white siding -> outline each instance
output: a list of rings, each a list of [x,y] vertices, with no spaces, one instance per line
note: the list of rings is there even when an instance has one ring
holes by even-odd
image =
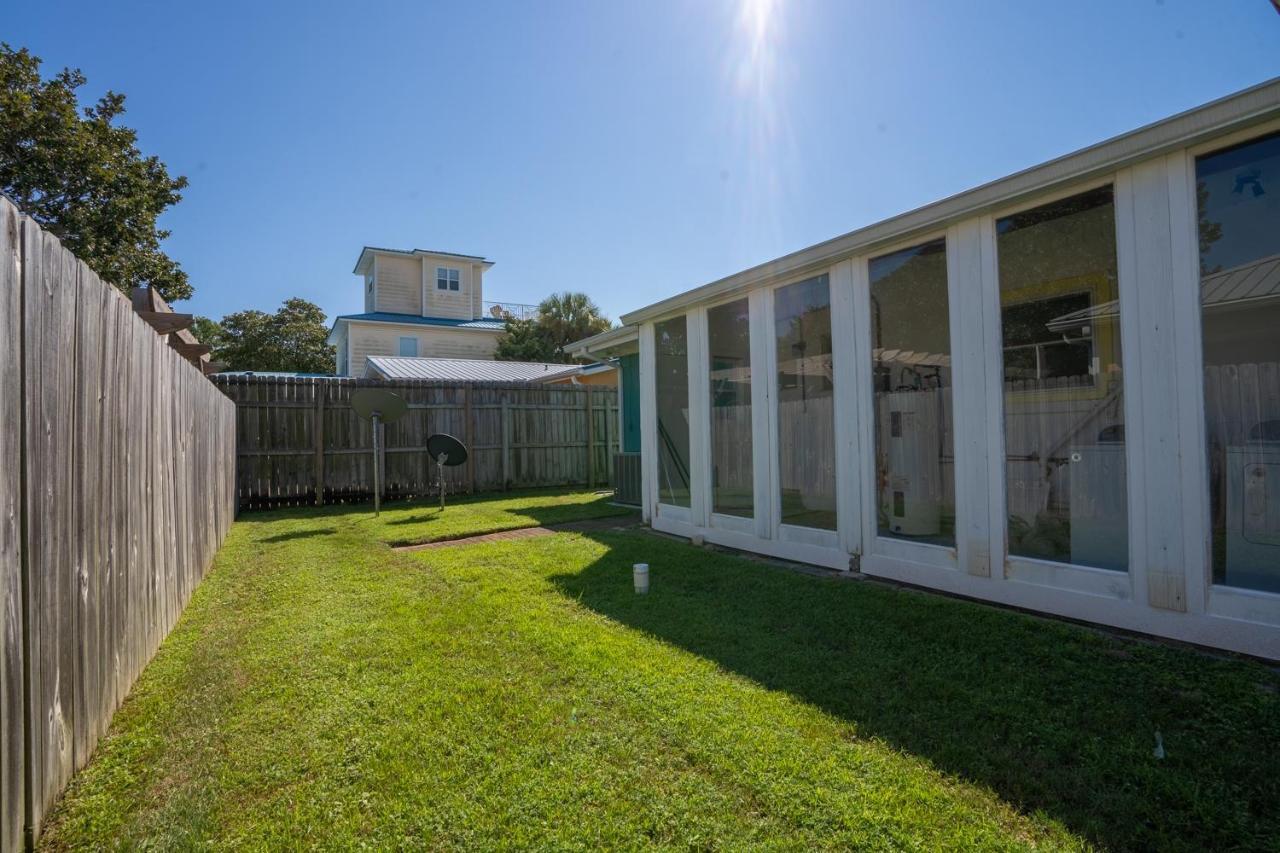
[[[377,279],[375,291],[376,298],[374,311],[422,315],[420,280],[421,262],[416,259],[386,255],[377,257],[376,270]]]
[[[420,357],[492,359],[501,330],[459,329],[439,327],[387,324],[368,324],[353,322],[349,324],[350,344],[350,363],[347,375],[364,376],[367,357],[372,355],[399,356],[399,338],[414,337],[419,341],[418,353]]]
[[[421,259],[422,284],[426,299],[425,316],[462,319],[475,319],[481,317],[482,289],[482,267],[460,258],[425,256]],[[459,270],[460,287],[458,291],[439,290],[437,286],[437,267],[445,267]]]

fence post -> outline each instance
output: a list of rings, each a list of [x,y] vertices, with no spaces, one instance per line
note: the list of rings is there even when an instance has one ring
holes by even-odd
[[[315,504],[320,507],[324,502],[325,478],[324,445],[324,406],[328,388],[323,380],[312,380],[316,396],[313,417]]]
[[[502,468],[503,490],[509,490],[511,481],[510,472],[511,466],[510,462],[511,440],[510,407],[505,394],[501,410],[502,448],[501,464]]]
[[[586,444],[588,489],[595,489],[594,442],[594,427],[592,407],[592,389],[591,385],[585,385],[584,406],[586,418]]]
[[[466,464],[467,487],[469,495],[475,493],[475,448],[474,444],[475,428],[474,413],[472,403],[472,384],[467,384],[464,388],[464,409],[465,429],[466,433],[464,442],[468,450]]]

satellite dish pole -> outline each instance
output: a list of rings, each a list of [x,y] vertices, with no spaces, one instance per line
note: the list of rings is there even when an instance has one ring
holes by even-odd
[[[373,433],[372,442],[375,516],[379,515],[384,473],[381,469],[380,443],[382,439],[380,427],[385,423],[391,423],[403,417],[407,412],[408,407],[404,399],[393,393],[379,388],[362,388],[353,392],[351,399],[352,408],[358,416],[371,422]]]

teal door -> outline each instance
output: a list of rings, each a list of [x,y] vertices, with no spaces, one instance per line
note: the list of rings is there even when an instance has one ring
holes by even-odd
[[[638,354],[620,356],[621,399],[623,428],[622,437],[622,452],[639,453],[641,449],[639,398],[639,365]]]

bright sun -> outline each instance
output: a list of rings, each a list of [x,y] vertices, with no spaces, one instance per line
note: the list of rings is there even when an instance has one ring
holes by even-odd
[[[742,5],[740,13],[740,22],[747,34],[751,54],[753,58],[757,57],[766,46],[770,33],[770,25],[776,5],[776,0],[742,0]]]

